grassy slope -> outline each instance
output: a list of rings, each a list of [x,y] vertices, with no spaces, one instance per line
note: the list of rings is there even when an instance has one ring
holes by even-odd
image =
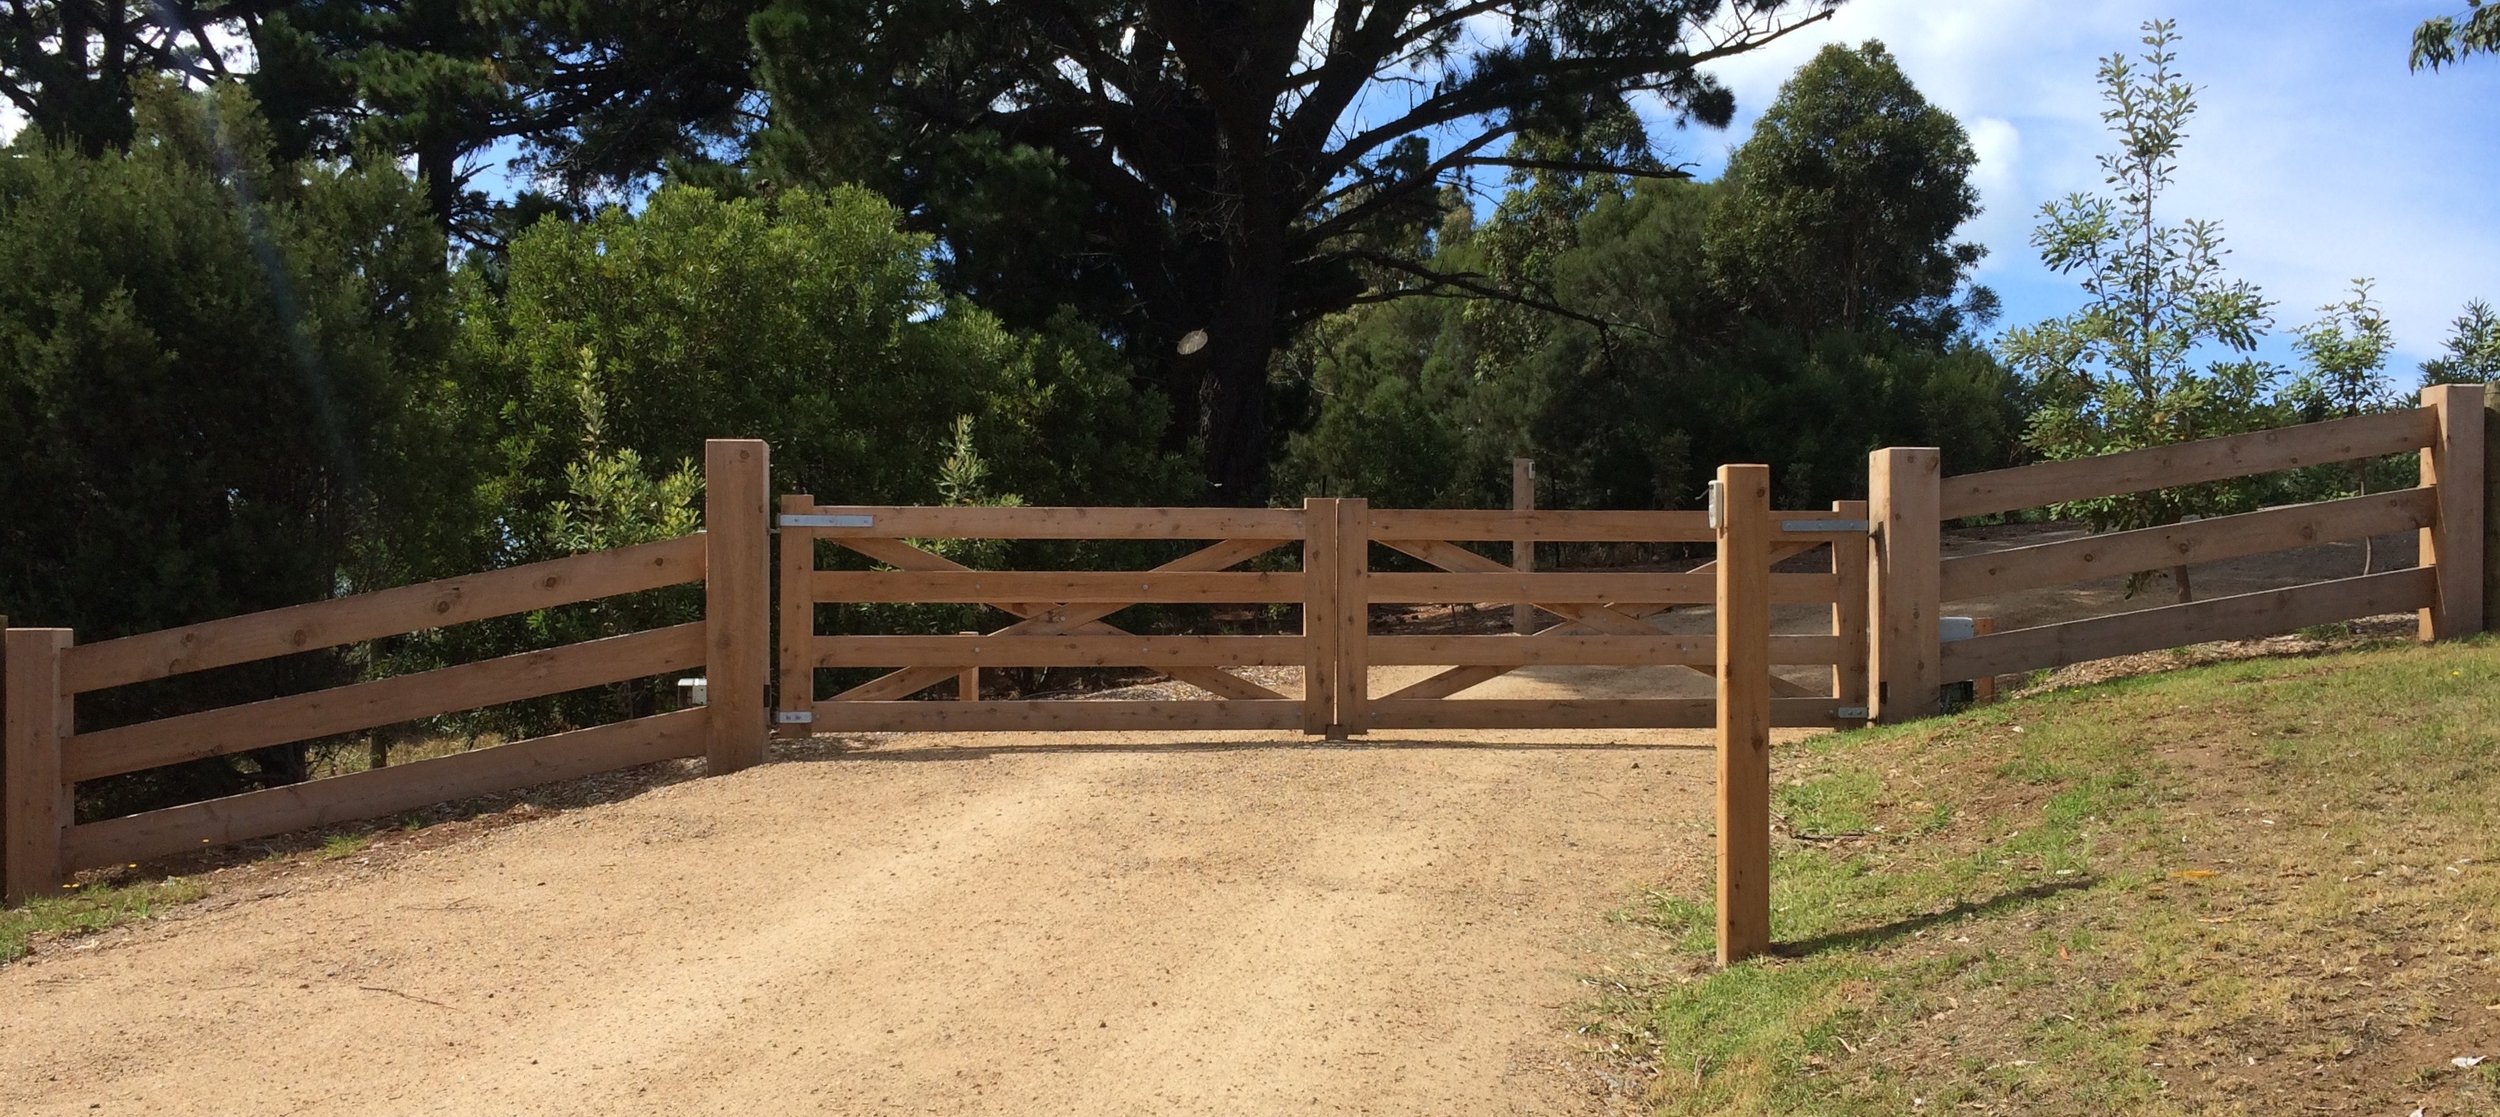
[[[1655,1067],[1653,1105],[1664,1114],[2102,1113],[2500,1113],[2500,656],[2489,642],[2219,665],[2032,698],[1916,725],[1823,737],[1781,755],[1774,924],[1784,958],[1711,974],[1709,907],[1687,896],[1655,895],[1627,917],[1657,932],[1594,1026]],[[2490,1055],[2477,1069],[2450,1060]]]

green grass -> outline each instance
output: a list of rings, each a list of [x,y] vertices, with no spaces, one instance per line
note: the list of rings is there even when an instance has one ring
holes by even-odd
[[[1782,752],[1775,808],[1788,825],[1774,855],[1773,918],[1781,956],[1716,973],[1708,968],[1714,919],[1702,879],[1651,895],[1628,914],[1678,959],[1634,992],[1595,1006],[1593,1027],[1655,1068],[1653,1103],[1659,1114],[2279,1113],[2325,1104],[2354,1111],[2500,1114],[2500,1075],[2451,1066],[2452,1047],[2500,1029],[2500,785],[2500,645],[2487,642],[2210,666],[2041,696],[1913,725],[1821,737]]]
[[[0,964],[17,960],[28,952],[31,940],[38,934],[85,934],[152,917],[165,908],[199,899],[206,887],[186,877],[158,881],[113,885],[86,885],[64,888],[59,895],[30,901],[15,907],[0,909]]]

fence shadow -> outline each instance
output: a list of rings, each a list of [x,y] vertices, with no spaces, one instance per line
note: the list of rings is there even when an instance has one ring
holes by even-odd
[[[2087,889],[2101,882],[2098,876],[2088,874],[2037,884],[1976,901],[1965,900],[1942,910],[1909,917],[1877,926],[1834,932],[1798,941],[1773,944],[1772,953],[1779,957],[1801,958],[1834,951],[1850,951],[1887,944],[1929,928],[1974,916],[1986,916],[2031,904],[2068,892]]]

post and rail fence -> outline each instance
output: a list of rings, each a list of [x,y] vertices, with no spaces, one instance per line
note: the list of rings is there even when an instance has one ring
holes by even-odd
[[[0,664],[0,883],[11,901],[56,890],[71,873],[666,760],[699,757],[713,774],[761,763],[771,736],[899,731],[1285,730],[1340,740],[1378,730],[1715,728],[1718,735],[1719,951],[1729,962],[1768,950],[1770,734],[1774,727],[1837,727],[1935,714],[1942,685],[2206,640],[2246,638],[2386,612],[2417,610],[2425,641],[2490,628],[2486,407],[2481,388],[2436,387],[2418,408],[2090,458],[1948,477],[1934,448],[1886,448],[1871,455],[1868,498],[1810,512],[1772,511],[1768,466],[1723,466],[1708,511],[1538,510],[1523,458],[1510,510],[1377,510],[1360,498],[1309,499],[1299,508],[994,508],[819,505],[811,494],[770,495],[768,447],[745,439],[707,442],[704,530],[694,535],[82,645],[66,629],[8,628]],[[707,673],[707,703],[549,736],[116,818],[78,821],[71,792],[87,780],[698,668]],[[701,621],[119,727],[80,728],[78,696],[155,679],[694,582],[704,584]],[[1949,602],[2409,530],[2422,533],[2416,567],[1946,640],[1941,617]],[[1941,529],[1952,520],[2415,451],[2422,462],[2416,488],[1946,558]],[[942,539],[1193,541],[1197,548],[1149,570],[1007,571],[970,568],[927,547]],[[1713,698],[1461,698],[1502,674],[1539,666],[1671,667],[1712,679]],[[1148,667],[1206,696],[1082,702],[986,698],[977,680],[985,667]],[[985,604],[1012,619],[988,633],[880,635],[821,634],[819,607],[866,603]],[[1109,621],[1125,608],[1153,603],[1246,605],[1299,612],[1299,632],[1266,635],[1133,633]],[[1538,544],[1707,544],[1715,559],[1685,573],[1540,570]],[[1373,605],[1510,604],[1511,633],[1423,635],[1373,632]],[[1715,635],[1669,635],[1655,619],[1678,607],[1712,607]],[[885,673],[820,698],[818,671],[860,667]],[[878,568],[818,570],[819,544],[848,548]],[[1371,667],[1440,668],[1374,696]],[[1239,672],[1299,667],[1300,696]],[[1774,606],[1819,616],[1809,632],[1775,632]],[[1818,687],[1774,669],[1813,666]],[[1477,549],[1508,545],[1507,563]]]

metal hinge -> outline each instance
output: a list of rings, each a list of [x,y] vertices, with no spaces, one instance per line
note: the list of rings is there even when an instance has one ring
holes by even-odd
[[[1713,480],[1708,483],[1707,492],[1707,526],[1714,532],[1721,530],[1724,518],[1723,486],[1720,481]]]
[[[775,723],[783,725],[795,725],[812,724],[814,720],[814,715],[812,711],[776,710],[775,715]]]
[[[778,526],[808,528],[865,528],[874,526],[875,516],[866,514],[785,514],[778,517]]]
[[[1871,529],[1868,520],[1842,519],[1783,520],[1780,525],[1781,532],[1789,534],[1866,533]]]
[[[1868,707],[1862,706],[1842,706],[1834,708],[1833,715],[1836,720],[1854,720],[1859,721],[1870,720],[1870,712]]]

